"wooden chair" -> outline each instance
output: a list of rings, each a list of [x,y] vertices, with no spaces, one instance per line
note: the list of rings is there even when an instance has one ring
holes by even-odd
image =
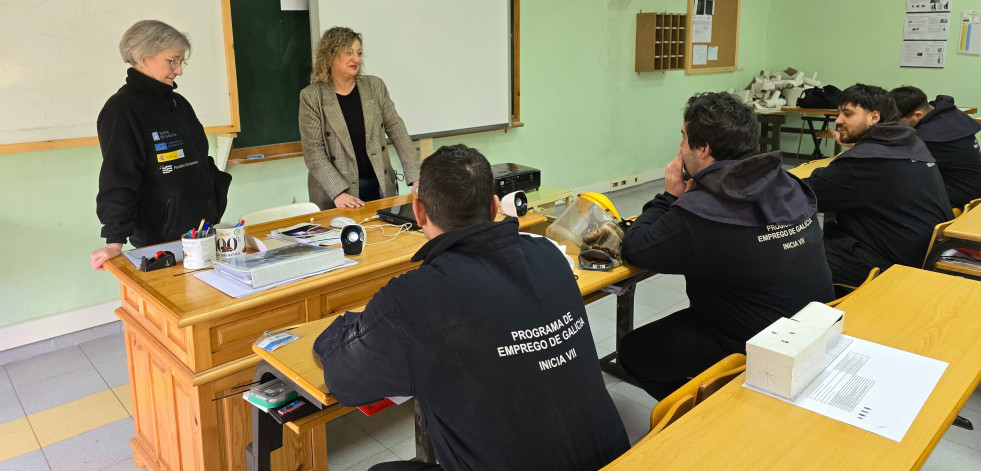
[[[700,403],[716,392],[740,374],[746,370],[745,357],[742,357],[742,364],[707,380],[699,386],[696,396],[696,403]]]
[[[736,353],[728,356],[693,378],[680,388],[656,404],[651,413],[651,430],[645,438],[655,435],[690,410],[698,403],[699,391],[703,384],[710,381],[718,382],[723,380],[717,378],[721,376],[725,376],[741,366],[745,369],[745,355]],[[739,373],[731,374],[731,376],[721,384],[708,386],[702,394],[702,401],[706,397],[720,388]]]
[[[876,267],[869,271],[870,272],[865,281],[857,287],[853,287],[852,291],[847,294],[846,295],[825,304],[829,305],[828,306],[832,307],[836,306],[856,292],[860,288],[866,285],[874,279],[880,273],[880,269]],[[842,286],[848,286],[846,285],[839,285]]]
[[[311,202],[298,203],[294,203],[286,205],[249,212],[243,216],[247,224],[256,224],[274,220],[318,212],[322,210],[316,204]]]

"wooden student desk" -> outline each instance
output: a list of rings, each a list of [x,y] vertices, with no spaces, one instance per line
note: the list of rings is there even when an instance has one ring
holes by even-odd
[[[323,430],[323,424],[355,409],[339,405],[331,395],[324,382],[321,362],[314,354],[312,348],[317,336],[341,313],[337,312],[323,318],[300,325],[289,331],[300,338],[272,352],[266,351],[253,345],[252,349],[261,360],[255,371],[255,381],[267,381],[277,377],[289,385],[312,403],[323,406],[322,410],[281,427],[267,414],[253,407],[252,451],[256,464],[255,471],[265,471],[269,463],[269,456],[286,443],[286,436],[301,435],[315,429]],[[591,271],[578,268],[573,269],[585,304],[609,294],[614,294],[618,296],[617,347],[623,335],[633,329],[633,295],[636,282],[650,276],[647,271],[628,265],[624,265],[609,271]],[[415,425],[417,460],[435,463],[435,456],[427,433],[420,421],[420,414],[417,408]],[[321,445],[313,454],[324,463],[314,463],[326,469],[326,453]],[[605,369],[615,357],[615,352],[599,360]],[[295,433],[283,433],[284,427]],[[569,251],[575,253],[577,249],[573,248]],[[327,443],[321,439],[320,444]]]
[[[949,249],[958,248],[981,250],[981,206],[965,212],[951,222],[936,235],[936,239],[932,245],[924,263],[924,268],[944,273],[967,275],[976,279],[981,279],[981,269],[977,266],[962,264],[950,261],[941,260],[942,254]]]
[[[259,359],[251,350],[252,343],[263,333],[320,319],[366,303],[390,278],[419,266],[409,259],[426,240],[420,232],[401,233],[393,242],[367,246],[354,266],[317,275],[242,298],[233,299],[191,275],[178,275],[185,271],[181,265],[147,273],[140,272],[124,257],[115,257],[103,266],[120,281],[121,307],[115,311],[123,323],[129,373],[135,436],[131,441],[136,465],[153,470],[245,470],[245,447],[251,440],[251,407],[239,394],[253,381],[253,370]],[[312,454],[322,451],[325,440],[322,426],[302,435],[287,435],[282,448],[272,456],[274,470],[325,469],[326,460]],[[412,194],[371,202],[359,209],[337,209],[245,227],[250,236],[264,236],[272,230],[311,220],[326,226],[336,216],[346,216],[358,221],[375,214],[378,208],[411,202]],[[368,244],[383,240],[381,230],[366,228]],[[527,215],[520,221],[524,227],[544,221],[543,215]],[[314,468],[314,462],[325,464]]]
[[[944,361],[949,365],[901,442],[894,441],[744,388],[745,372],[655,436],[646,439],[604,469],[617,470],[650,469],[687,469],[886,470],[911,470],[921,466],[978,385],[981,376],[981,297],[981,282],[895,265],[839,305],[845,312],[845,334]]]

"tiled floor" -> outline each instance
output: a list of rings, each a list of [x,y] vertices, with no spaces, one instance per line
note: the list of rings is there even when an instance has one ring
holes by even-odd
[[[135,470],[128,441],[133,437],[129,390],[122,334],[116,334],[76,346],[0,366],[0,471],[67,470]],[[363,470],[378,462],[412,458],[414,454],[412,405],[407,404],[390,408],[370,418],[355,412],[327,424],[329,468],[334,471]],[[659,275],[640,282],[635,300],[635,319],[640,326],[688,306],[683,276]],[[951,427],[922,468],[928,470],[956,470],[981,469],[981,432]],[[632,442],[648,432],[650,411],[655,403],[645,392],[612,376],[603,376]],[[615,298],[607,297],[586,307],[598,354],[602,356],[614,350]],[[658,189],[657,184],[650,183],[611,194],[620,214],[637,214]],[[960,414],[981,426],[981,391],[979,387]]]

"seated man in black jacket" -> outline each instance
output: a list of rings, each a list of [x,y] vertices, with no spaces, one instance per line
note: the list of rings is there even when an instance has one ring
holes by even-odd
[[[839,116],[836,120],[836,137],[840,142],[855,145],[841,154],[825,168],[815,170],[806,180],[817,196],[820,212],[835,212],[835,222],[825,222],[824,230],[825,248],[835,283],[852,286],[860,285],[874,267],[884,270],[896,263],[914,267],[922,265],[933,229],[936,225],[953,217],[942,179],[934,158],[913,129],[900,122],[895,102],[885,90],[875,86],[856,84],[844,90],[838,97]]]
[[[939,94],[934,102],[928,102],[926,94],[918,88],[910,86],[903,86],[889,91],[890,95],[895,101],[903,123],[916,129],[917,136],[924,141],[931,154],[935,159],[945,185],[948,198],[952,207],[962,207],[973,199],[981,198],[981,151],[975,135],[981,130],[981,124],[957,108],[952,97]]]
[[[318,338],[313,349],[324,365],[325,384],[342,405],[362,405],[390,396],[415,396],[440,466],[405,462],[385,463],[372,469],[417,469],[596,470],[629,449],[627,434],[604,384],[580,292],[564,255],[547,239],[519,233],[516,218],[493,223],[499,204],[489,163],[477,150],[461,145],[442,147],[422,163],[418,195],[412,204],[418,223],[429,241],[412,257],[423,265],[390,281],[371,299],[363,313],[348,313],[336,319]]]
[[[824,255],[815,196],[806,185],[782,169],[780,151],[758,154],[757,121],[754,112],[727,93],[706,93],[693,96],[686,106],[679,153],[666,169],[663,192],[645,205],[642,213],[626,233],[621,253],[629,263],[658,272],[685,275],[690,307],[628,333],[619,346],[618,362],[652,396],[660,400],[726,355],[745,352],[745,342],[778,318],[793,315],[811,301],[829,302],[833,297],[831,274]],[[683,179],[683,168],[693,175],[686,183]]]

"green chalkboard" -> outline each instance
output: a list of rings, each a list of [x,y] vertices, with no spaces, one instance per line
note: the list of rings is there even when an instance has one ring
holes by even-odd
[[[235,0],[230,2],[237,77],[241,130],[234,142],[234,148],[242,148],[300,141],[298,125],[299,91],[309,84],[311,65],[310,23],[308,11],[281,11],[279,0]]]

